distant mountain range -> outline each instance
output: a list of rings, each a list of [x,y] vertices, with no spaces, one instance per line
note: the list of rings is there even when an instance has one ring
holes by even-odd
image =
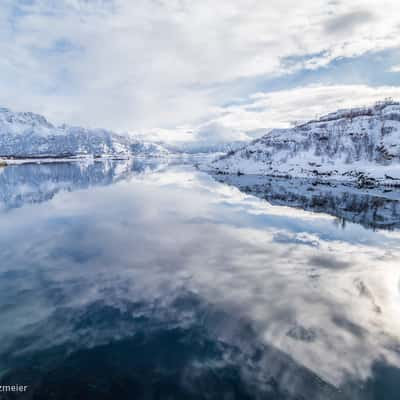
[[[103,157],[128,157],[132,155],[140,155],[163,156],[169,154],[168,150],[158,144],[138,140],[128,135],[120,135],[108,130],[100,129],[90,129],[65,125],[55,126],[46,120],[43,116],[29,112],[14,112],[6,108],[0,108],[0,157],[7,158],[21,158],[48,157],[52,158],[84,156]]]
[[[339,110],[315,120],[286,129],[273,130],[264,136],[237,150],[233,150],[211,163],[210,168],[218,173],[239,174],[257,174],[282,177],[300,177],[305,178],[314,177],[321,181],[333,180],[356,181],[361,186],[368,186],[380,183],[400,186],[400,103],[390,100],[385,100],[370,107]]]
[[[196,142],[185,142],[177,144],[160,143],[162,146],[175,153],[198,154],[224,153],[241,148],[250,142],[242,140],[243,141],[237,141],[217,143],[204,143],[204,141]]]
[[[373,186],[380,183],[393,186],[400,186],[400,102],[386,100],[369,107],[340,110],[317,119],[286,129],[277,129],[249,143],[238,142],[211,147],[187,147],[179,149],[102,129],[91,129],[66,125],[55,126],[40,115],[28,112],[14,112],[6,108],[0,108],[0,158],[15,159],[87,157],[100,158],[128,158],[132,156],[164,157],[173,153],[227,152],[209,164],[206,168],[221,174],[251,174],[290,178],[314,178],[319,181],[354,181],[361,187]]]

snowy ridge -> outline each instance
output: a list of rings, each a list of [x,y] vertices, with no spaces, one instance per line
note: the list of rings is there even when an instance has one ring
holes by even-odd
[[[293,177],[316,177],[320,180],[341,180],[356,181],[361,185],[370,185],[380,183],[400,185],[400,103],[387,100],[370,107],[341,110],[324,116],[318,119],[286,129],[276,129],[236,151],[232,151],[211,163],[211,169],[223,173],[238,173]]]
[[[50,123],[43,116],[28,112],[13,112],[6,108],[0,108],[0,157],[17,158],[48,157],[62,157],[85,156],[101,157],[108,156],[128,157],[132,155],[144,155],[159,156],[166,155],[170,152],[159,145],[138,140],[127,135],[120,135],[104,129],[90,129],[65,125],[57,127]]]

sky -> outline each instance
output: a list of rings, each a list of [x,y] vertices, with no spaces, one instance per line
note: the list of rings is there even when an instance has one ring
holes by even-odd
[[[395,0],[112,0],[0,0],[0,105],[19,111],[31,111],[45,115],[51,122],[104,128],[173,143],[183,141],[214,143],[244,140],[262,135],[270,129],[289,126],[292,121],[305,120],[344,107],[366,105],[387,97],[400,98],[400,3]]]

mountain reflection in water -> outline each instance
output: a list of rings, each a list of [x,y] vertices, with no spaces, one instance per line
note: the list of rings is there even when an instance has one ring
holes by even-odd
[[[289,179],[259,176],[214,175],[217,181],[238,187],[242,191],[266,200],[273,205],[289,206],[311,211],[325,213],[338,217],[343,225],[347,222],[358,223],[368,228],[393,230],[400,228],[400,189],[387,187],[368,189],[360,189],[351,185],[337,183],[333,184],[321,183],[308,179]]]
[[[92,186],[105,186],[128,178],[133,174],[142,174],[147,172],[165,167],[165,165],[156,160],[145,161],[136,159],[129,161],[112,161],[114,160],[89,162],[85,163],[79,162],[59,162],[36,164],[38,163],[30,163],[19,165],[11,165],[6,168],[0,169],[0,204],[5,208],[13,208],[20,207],[28,203],[38,203],[50,200],[60,191],[70,191],[88,188]]]
[[[30,384],[30,390],[20,398],[51,399],[397,399],[400,388],[400,360],[399,283],[400,235],[397,231],[395,192],[385,194],[383,207],[377,201],[368,209],[371,193],[351,202],[363,206],[362,219],[356,211],[352,217],[349,203],[341,206],[340,199],[352,199],[356,191],[332,193],[334,200],[315,202],[293,194],[295,187],[285,189],[289,200],[284,201],[283,182],[269,184],[270,200],[279,198],[279,206],[237,190],[237,182],[221,183],[189,166],[159,166],[155,163],[107,163],[14,166],[1,171],[0,244],[0,384]],[[335,223],[337,216],[350,221],[344,230]],[[266,186],[261,186],[253,193],[266,196]]]

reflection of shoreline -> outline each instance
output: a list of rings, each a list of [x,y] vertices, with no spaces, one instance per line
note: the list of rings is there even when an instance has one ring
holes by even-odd
[[[259,176],[213,175],[217,181],[231,185],[246,193],[259,197],[274,205],[294,207],[313,212],[330,214],[338,218],[343,225],[347,222],[357,223],[367,228],[392,230],[400,228],[400,190],[383,188],[365,189],[359,189],[355,186],[343,184],[323,184],[307,179],[290,179]]]
[[[216,157],[214,153],[195,154],[185,153],[171,153],[166,156],[154,154],[155,155],[135,154],[127,155],[123,154],[119,155],[114,154],[110,155],[101,155],[97,156],[89,155],[71,155],[65,154],[57,156],[52,155],[19,156],[0,156],[0,166],[5,166],[25,164],[39,164],[66,163],[81,162],[85,163],[115,161],[128,162],[133,162],[138,160],[148,162],[155,162],[157,161],[161,163],[168,162],[183,164],[191,164],[201,162],[208,162]]]
[[[69,155],[51,156],[47,156],[28,156],[20,157],[16,156],[12,157],[8,157],[0,156],[0,161],[4,166],[9,165],[32,164],[40,164],[45,163],[50,164],[60,162],[65,163],[80,162],[84,162],[88,163],[93,162],[120,161],[130,162],[137,159],[144,160],[165,159],[165,156],[155,156],[147,157],[149,156],[131,155],[109,155],[95,156],[89,155],[75,156]]]
[[[98,158],[76,157],[35,157],[29,158],[23,157],[25,158],[11,158],[13,159],[2,158],[0,159],[4,166],[20,165],[27,164],[43,164],[66,163],[76,163],[74,162],[83,163],[101,162],[108,161],[127,161],[131,159],[127,158],[115,158],[117,157],[109,158]]]
[[[122,180],[127,179],[132,175],[153,171],[163,167],[159,160],[95,160],[66,160],[58,159],[57,161],[39,162],[35,161],[8,166],[0,171],[0,205],[7,209],[22,207],[27,204],[40,203],[51,200],[59,191],[71,191],[88,188],[92,186],[107,186]]]

